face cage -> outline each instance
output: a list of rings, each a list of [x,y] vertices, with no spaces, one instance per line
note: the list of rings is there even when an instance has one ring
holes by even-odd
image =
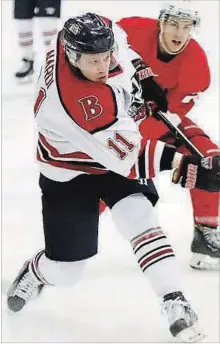
[[[194,34],[195,33],[196,33],[197,28],[195,22],[193,22],[193,25],[190,32],[189,33],[189,40]],[[165,18],[167,19],[162,19],[161,17],[160,22],[163,24],[168,23],[170,23],[168,22],[173,20],[169,17],[171,16],[167,17]],[[183,21],[186,19],[179,18],[178,19],[180,22],[181,20],[182,19]],[[163,31],[161,28],[161,33],[163,33]]]
[[[75,67],[78,67],[77,64],[82,54],[87,54],[85,53],[77,52],[70,49],[71,48],[66,47],[65,51],[70,63]],[[111,49],[109,50],[111,54],[111,59],[109,69],[110,71],[115,69],[119,63],[118,62],[119,58],[118,57],[118,45],[115,43]],[[107,50],[106,52],[108,52]],[[90,54],[89,52],[88,54]]]

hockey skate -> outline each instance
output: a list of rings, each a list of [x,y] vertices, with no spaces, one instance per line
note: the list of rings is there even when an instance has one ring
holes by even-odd
[[[32,80],[34,71],[33,66],[34,63],[33,60],[28,60],[30,59],[23,58],[22,61],[22,65],[20,69],[15,75],[17,81],[23,83],[30,83]]]
[[[29,269],[30,261],[26,261],[21,269],[18,274],[16,278],[9,289],[7,293],[7,302],[8,306],[11,311],[16,312],[20,311],[26,304],[29,300],[33,299],[39,296],[44,286],[44,284],[40,281],[31,273]]]
[[[199,330],[197,326],[197,322],[198,318],[192,309],[190,305],[181,292],[174,292],[164,296],[162,308],[162,314],[166,313],[170,327],[169,328],[171,333],[177,342],[193,343],[191,342],[201,342],[205,336]]]
[[[220,240],[219,229],[211,227],[204,225],[197,224],[199,225],[195,225],[194,237],[191,246],[191,250],[193,254],[189,265],[193,268],[203,270],[220,270]]]

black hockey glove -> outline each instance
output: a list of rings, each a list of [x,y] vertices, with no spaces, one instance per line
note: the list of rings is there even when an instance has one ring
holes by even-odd
[[[136,70],[136,76],[138,81],[141,85],[142,89],[142,94],[143,98],[146,103],[151,102],[152,104],[151,110],[153,111],[152,115],[153,114],[160,110],[164,112],[166,112],[168,108],[168,103],[165,90],[155,81],[153,72],[152,72],[151,68],[146,65],[141,59],[133,60],[133,64]]]
[[[182,160],[178,168],[174,172],[172,180],[175,184],[180,183],[182,187],[190,189],[195,188],[202,189],[211,192],[216,192],[220,191],[220,154],[215,156],[211,156],[202,158],[195,156],[183,156]]]

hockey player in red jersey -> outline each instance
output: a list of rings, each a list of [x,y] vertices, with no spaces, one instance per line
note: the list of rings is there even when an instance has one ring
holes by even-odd
[[[141,147],[141,137],[138,127],[129,113],[135,110],[141,94],[141,86],[137,79],[145,70],[135,69],[133,63],[139,56],[128,49],[123,32],[111,21],[92,13],[68,19],[57,38],[56,44],[49,49],[38,82],[38,95],[34,108],[39,135],[37,147],[37,157],[40,168],[40,186],[42,193],[43,224],[45,239],[45,249],[36,254],[26,262],[8,291],[7,299],[8,307],[15,312],[20,311],[36,292],[40,293],[45,285],[72,285],[79,281],[89,258],[97,254],[99,210],[99,202],[101,198],[111,209],[113,220],[120,231],[131,244],[140,267],[149,280],[158,297],[162,298],[163,310],[167,316],[171,334],[184,342],[199,341],[203,337],[197,327],[197,316],[183,295],[173,250],[158,223],[154,209],[158,196],[153,183],[149,180],[146,185],[140,184],[138,178],[150,178],[162,170],[176,169],[172,180],[187,188],[196,187],[212,191],[219,190],[220,156],[210,157],[204,159],[193,156],[189,157],[178,153],[176,149],[159,141],[147,141],[146,145]],[[166,99],[162,91],[152,80],[149,88],[154,87],[155,98],[162,109],[166,108]],[[143,111],[143,101],[136,111]]]
[[[154,19],[137,17],[125,18],[119,21],[120,26],[125,30],[128,36],[128,40],[135,51],[139,53],[147,65],[151,67],[156,79],[159,83],[167,92],[168,106],[170,120],[179,125],[179,127],[187,137],[199,150],[205,156],[219,154],[219,149],[216,144],[212,142],[208,135],[191,120],[186,117],[190,110],[193,108],[195,99],[210,86],[210,72],[206,55],[202,48],[192,37],[193,30],[199,25],[200,19],[197,11],[190,10],[190,2],[175,1],[163,7],[159,16],[159,20]],[[194,216],[194,237],[191,246],[191,250],[193,253],[190,263],[191,267],[201,269],[214,269],[219,270],[220,244],[218,225],[219,217],[218,213],[219,209],[219,192],[211,193],[197,189],[190,190]],[[152,139],[159,139],[168,143],[173,144],[177,147],[179,151],[189,155],[189,152],[183,143],[173,138],[168,129],[164,124],[153,117],[149,117],[140,124],[140,130],[143,136]],[[204,115],[201,108],[201,116]]]

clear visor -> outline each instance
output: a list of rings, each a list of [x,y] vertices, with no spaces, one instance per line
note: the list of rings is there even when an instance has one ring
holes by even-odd
[[[200,17],[199,17],[197,12],[188,10],[189,11],[180,11],[182,10],[176,11],[169,10],[167,11],[162,11],[159,17],[159,20],[163,21],[167,21],[173,18],[174,18],[179,21],[192,21],[193,23],[193,25],[196,29],[200,24]]]
[[[84,53],[76,52],[68,48],[66,48],[66,54],[71,64],[75,67],[79,67],[79,65],[84,69],[90,69],[95,66],[98,66],[107,61],[109,61],[109,70],[113,70],[117,67],[119,58],[118,57],[118,48],[117,44],[114,44],[114,45],[111,50],[110,50],[106,52],[94,54],[88,54]]]
[[[195,30],[195,22],[192,20],[187,19],[179,17],[173,16],[168,16],[167,15],[166,20],[162,19],[161,20],[164,28],[164,24],[166,28],[166,32],[173,33],[177,32],[175,31],[177,30],[182,34],[190,36],[192,36]]]

